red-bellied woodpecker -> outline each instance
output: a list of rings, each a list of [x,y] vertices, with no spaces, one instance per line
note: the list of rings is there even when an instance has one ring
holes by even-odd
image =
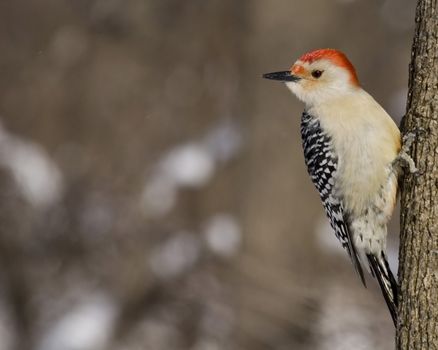
[[[416,171],[415,165],[406,152],[405,145],[408,149],[412,139],[406,140],[402,150],[399,130],[391,118],[379,104],[366,92],[360,87],[355,69],[344,54],[335,49],[320,49],[301,56],[289,70],[265,74],[264,78],[283,81],[292,92],[305,103],[305,110],[302,115],[301,130],[305,161],[311,178],[319,193],[326,212],[336,236],[347,251],[364,285],[365,282],[362,265],[368,266],[371,273],[378,281],[394,322],[397,320],[397,283],[387,262],[386,249],[387,224],[395,206],[400,165],[408,165],[412,172]]]

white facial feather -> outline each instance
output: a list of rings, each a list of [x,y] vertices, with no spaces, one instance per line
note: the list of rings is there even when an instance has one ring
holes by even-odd
[[[312,106],[316,104],[322,103],[332,98],[337,98],[345,94],[348,94],[357,90],[357,87],[351,84],[349,73],[343,68],[336,66],[327,60],[321,60],[311,63],[298,61],[296,64],[302,66],[306,71],[311,72],[314,70],[319,70],[323,72],[320,78],[316,79],[310,76],[303,76],[302,79],[297,82],[287,82],[286,85],[296,96],[308,106]]]

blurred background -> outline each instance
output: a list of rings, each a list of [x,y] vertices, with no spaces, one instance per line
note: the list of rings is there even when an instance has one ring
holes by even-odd
[[[363,288],[348,259],[336,241],[303,163],[299,126],[303,106],[281,84],[261,79],[261,73],[287,69],[304,51],[327,47],[342,49],[356,65],[361,83],[389,112],[398,123],[404,112],[414,17],[414,1],[404,0],[269,0],[15,0],[0,3],[0,350],[130,350],[393,349],[393,326],[376,282],[369,278],[368,289]],[[397,271],[397,241],[389,241],[393,271]],[[398,235],[398,216],[389,230]]]

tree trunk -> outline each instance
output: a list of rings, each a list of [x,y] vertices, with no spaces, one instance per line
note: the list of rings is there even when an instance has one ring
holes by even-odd
[[[405,176],[402,186],[401,209],[401,232],[399,278],[401,286],[399,304],[399,320],[397,332],[397,349],[433,350],[438,348],[438,23],[437,0],[418,0],[416,15],[416,28],[412,51],[412,60],[410,66],[409,89],[407,105],[407,113],[403,121],[403,132],[417,132],[417,137],[412,149],[412,156],[420,173]]]

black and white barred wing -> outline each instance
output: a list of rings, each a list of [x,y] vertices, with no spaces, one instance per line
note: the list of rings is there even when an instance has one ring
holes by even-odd
[[[331,138],[321,129],[320,122],[305,111],[302,116],[301,125],[301,133],[303,145],[305,162],[307,166],[309,174],[320,195],[325,210],[336,236],[348,253],[364,285],[365,281],[362,268],[356,252],[348,226],[348,216],[345,212],[342,205],[342,199],[337,197],[334,190],[338,160],[335,154]]]

